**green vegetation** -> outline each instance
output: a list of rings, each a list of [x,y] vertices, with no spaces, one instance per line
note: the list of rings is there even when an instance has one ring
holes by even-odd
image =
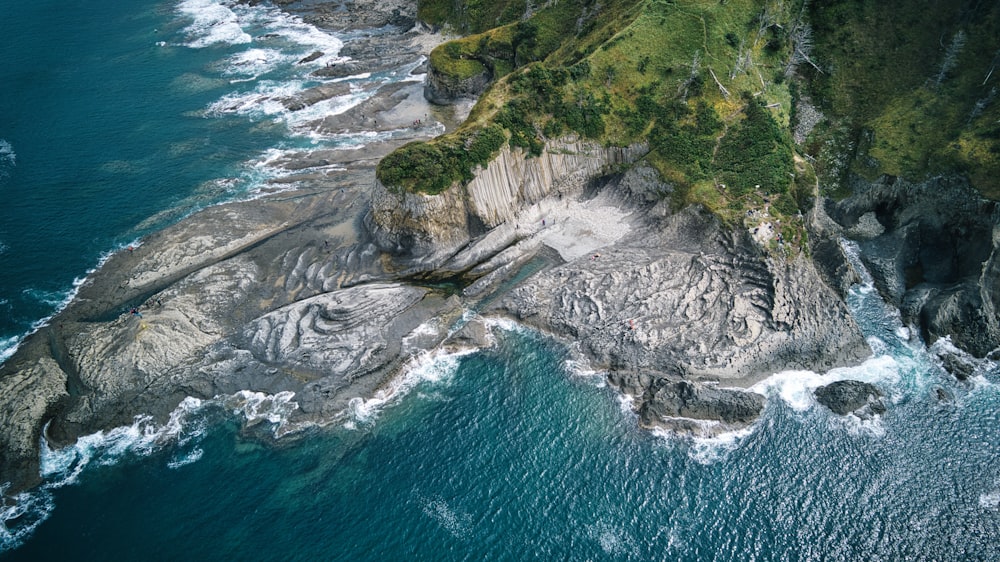
[[[501,1],[489,4],[421,0],[420,13],[424,20],[475,33],[435,49],[431,61],[436,71],[459,77],[491,69],[495,80],[460,130],[427,143],[408,145],[379,164],[379,177],[389,187],[433,193],[470,179],[473,171],[506,143],[533,156],[541,155],[547,140],[573,134],[607,145],[649,144],[648,161],[672,187],[669,195],[676,206],[701,204],[731,224],[744,224],[758,209],[781,221],[785,240],[803,241],[799,210],[809,205],[819,183],[835,194],[845,173],[919,174],[950,170],[992,170],[979,185],[996,185],[1000,170],[998,112],[990,69],[1000,61],[996,29],[1000,7],[980,2],[972,19],[944,21],[928,9],[902,9],[916,0],[883,3],[842,0],[813,9],[802,0],[583,0],[559,0],[531,5],[537,10],[524,20],[525,2]],[[806,93],[827,117],[799,149],[809,158],[798,158],[789,130],[802,116],[793,114],[793,101]],[[477,157],[456,149],[486,130],[492,130]]]
[[[786,194],[791,178],[793,178],[792,151],[787,135],[778,126],[760,101],[746,96],[745,118],[735,126],[721,140],[716,160],[718,179],[728,185],[730,190],[737,196],[745,195],[755,188],[769,194]],[[784,214],[792,214],[798,210],[793,202]]]
[[[527,0],[467,0],[460,2],[453,0],[421,0],[418,4],[418,19],[431,25],[448,26],[462,33],[475,34],[516,21],[527,11]]]
[[[447,136],[428,143],[420,142],[409,143],[385,157],[377,168],[377,178],[386,186],[432,194],[440,193],[457,181],[468,181],[472,179],[472,170],[478,166],[485,166],[507,142],[503,129],[498,125],[491,125],[474,132]]]
[[[817,130],[804,148],[819,160],[817,167],[828,194],[843,195],[844,174],[855,173],[872,179],[881,174],[900,175],[916,180],[943,173],[965,173],[985,196],[1000,199],[1000,109],[995,102],[1000,82],[1000,5],[995,2],[961,3],[924,3],[911,0],[889,0],[877,2],[843,1],[811,9],[810,17],[814,28],[816,63],[823,72],[810,67],[803,68],[811,83],[811,93],[832,123]],[[839,160],[846,152],[850,161]]]
[[[440,45],[431,52],[430,63],[438,72],[451,76],[459,80],[463,80],[482,73],[488,68],[478,59],[474,43],[468,39],[459,41],[453,41]]]

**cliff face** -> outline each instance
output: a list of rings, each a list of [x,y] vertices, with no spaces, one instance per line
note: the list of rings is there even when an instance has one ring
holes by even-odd
[[[425,80],[424,95],[428,101],[441,105],[446,105],[463,98],[475,99],[486,90],[493,78],[492,72],[484,66],[481,72],[469,77],[460,78],[443,73],[430,64]]]
[[[881,293],[901,310],[905,321],[919,327],[929,343],[940,337],[951,336],[957,346],[981,358],[1000,346],[999,291],[1000,204],[983,199],[962,177],[939,177],[918,183],[890,177],[883,177],[874,182],[855,181],[854,195],[840,202],[827,204],[829,215],[844,227],[844,235],[859,242],[864,261]]]
[[[467,186],[455,185],[439,195],[430,195],[391,191],[376,180],[373,188],[370,227],[376,241],[382,249],[412,263],[420,263],[422,269],[431,269],[453,255],[474,238],[502,224],[514,220],[519,212],[549,196],[578,192],[590,178],[609,172],[619,165],[635,161],[647,151],[643,145],[623,148],[604,147],[574,138],[549,141],[540,157],[530,159],[522,150],[505,147],[487,167],[477,169],[473,180]]]
[[[824,282],[813,262],[802,254],[792,258],[766,253],[745,230],[727,228],[714,216],[692,205],[673,215],[661,204],[632,206],[632,230],[607,246],[531,277],[497,303],[495,308],[529,325],[571,340],[596,368],[609,371],[609,382],[630,396],[643,424],[699,434],[711,434],[745,425],[757,418],[764,401],[741,392],[718,392],[702,384],[710,381],[743,387],[776,372],[789,369],[822,371],[860,361],[871,353],[841,297]],[[657,193],[669,188],[638,167],[606,185],[598,197],[617,199],[627,209],[640,193]],[[697,424],[677,417],[706,420]]]

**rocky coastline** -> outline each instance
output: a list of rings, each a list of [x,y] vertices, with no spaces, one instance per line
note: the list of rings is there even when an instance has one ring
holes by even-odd
[[[374,179],[377,160],[405,142],[433,135],[438,129],[413,129],[410,134],[357,151],[319,151],[285,163],[298,189],[206,209],[110,258],[81,288],[74,302],[27,340],[0,371],[0,481],[11,481],[7,494],[38,484],[39,443],[44,427],[48,441],[58,448],[88,433],[130,423],[138,413],[163,418],[186,396],[209,398],[245,390],[295,393],[295,421],[322,425],[340,419],[351,400],[367,398],[388,385],[410,358],[427,349],[483,346],[487,339],[482,323],[467,321],[469,310],[506,317],[576,345],[583,357],[631,399],[643,425],[706,436],[743,427],[757,419],[765,397],[742,390],[772,373],[789,369],[827,370],[860,362],[871,353],[844,302],[844,290],[857,276],[835,243],[840,235],[872,241],[865,252],[882,289],[931,335],[957,334],[967,301],[995,307],[999,300],[995,227],[967,226],[990,239],[976,248],[985,265],[932,274],[943,266],[909,243],[926,226],[893,202],[912,192],[890,183],[867,198],[830,205],[820,199],[810,220],[814,254],[789,256],[768,252],[745,230],[731,228],[700,208],[671,209],[663,195],[673,189],[641,162],[644,146],[610,149],[567,137],[552,142],[538,159],[508,148],[470,182],[434,196],[392,193]],[[324,3],[307,9],[308,20],[334,30],[380,29],[351,46],[350,73],[418,60],[439,40],[416,25],[415,1],[365,2]],[[446,129],[459,125],[467,108],[429,106],[420,83],[388,86],[362,105],[318,124],[328,130],[396,129],[429,112]],[[968,347],[984,353],[996,339],[996,314],[986,311],[982,325],[989,332],[981,342],[969,333]],[[317,90],[285,104],[291,111],[332,92]],[[912,262],[921,264],[928,287],[906,281]],[[532,273],[511,287],[499,288],[530,266]],[[966,282],[950,293],[942,283]],[[277,2],[294,12],[298,2]],[[952,261],[965,252],[956,245]]]

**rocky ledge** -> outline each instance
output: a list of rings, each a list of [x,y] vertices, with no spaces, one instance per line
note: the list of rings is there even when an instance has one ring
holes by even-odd
[[[853,196],[837,203],[827,202],[827,212],[839,225],[839,235],[856,240],[862,250],[861,255],[879,290],[889,302],[900,308],[904,322],[917,327],[928,344],[949,335],[956,347],[982,358],[1000,347],[1000,211],[998,203],[984,199],[961,177],[939,177],[916,183],[893,177],[883,177],[872,183],[855,178]]]

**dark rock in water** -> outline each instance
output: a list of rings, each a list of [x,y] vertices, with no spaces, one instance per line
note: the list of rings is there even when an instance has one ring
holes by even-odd
[[[918,325],[926,342],[950,335],[954,346],[982,358],[1000,345],[1000,239],[994,234],[1000,224],[1000,204],[985,199],[961,176],[934,177],[918,184],[887,176],[874,182],[856,181],[854,196],[827,206],[831,218],[844,227],[846,234],[858,240],[862,258],[881,294],[900,309],[904,323]]]
[[[322,101],[349,93],[350,89],[350,85],[346,83],[334,83],[330,84],[324,84],[305,90],[294,95],[280,100],[283,105],[290,111],[297,111],[313,105]]]
[[[817,388],[814,393],[818,402],[839,415],[845,415],[853,413],[863,418],[869,417],[874,414],[882,414],[887,410],[881,400],[882,394],[874,385],[860,381],[844,380],[834,382],[828,385]]]
[[[353,60],[329,65],[316,70],[311,74],[316,77],[329,78],[341,78],[363,74],[380,72],[396,68],[412,60],[412,56],[402,55],[390,56],[386,55],[378,56],[373,53],[363,52],[359,56],[367,57],[361,60]]]
[[[945,389],[941,387],[937,387],[934,391],[934,394],[937,400],[941,402],[949,402],[953,400],[953,395]]]
[[[662,385],[655,390],[651,398],[645,405],[643,416],[672,416],[721,421],[726,423],[747,424],[755,420],[763,409],[765,401],[763,396],[755,393],[714,387],[686,381],[681,381]]]
[[[663,427],[674,430],[689,432],[695,431],[699,421],[720,422],[719,432],[746,426],[757,419],[764,407],[765,399],[761,394],[741,390],[721,388],[711,385],[683,380],[672,380],[647,374],[630,372],[611,372],[608,380],[624,392],[634,397],[642,425],[649,427]],[[704,432],[704,427],[698,427],[697,432]],[[676,420],[672,418],[686,418],[686,420]]]
[[[938,356],[940,358],[945,369],[959,380],[964,381],[968,379],[974,375],[977,367],[975,363],[968,358],[959,355],[954,353],[939,353]]]
[[[314,61],[325,54],[321,51],[314,51],[314,52],[300,60],[299,60],[297,64],[303,64]]]

